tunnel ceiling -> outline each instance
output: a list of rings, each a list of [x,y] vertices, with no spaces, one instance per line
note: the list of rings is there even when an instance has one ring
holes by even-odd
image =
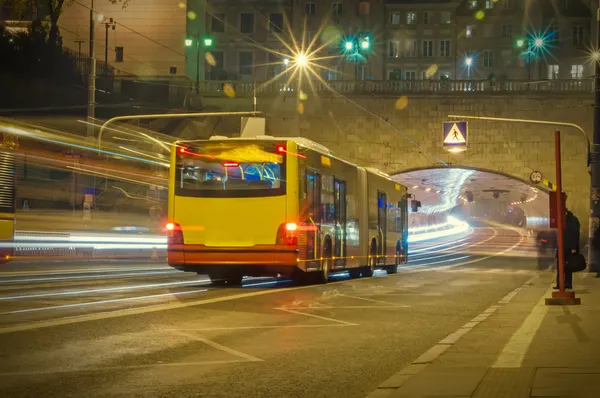
[[[474,201],[497,200],[506,203],[519,204],[524,197],[527,203],[541,199],[547,203],[547,195],[543,192],[520,180],[496,173],[469,169],[453,168],[438,168],[412,171],[395,175],[392,178],[406,185],[410,194],[414,194],[416,200],[420,200],[424,207],[434,211],[429,212],[446,211],[458,204],[466,202],[467,192],[472,192]],[[494,199],[494,191],[499,193],[498,199]]]

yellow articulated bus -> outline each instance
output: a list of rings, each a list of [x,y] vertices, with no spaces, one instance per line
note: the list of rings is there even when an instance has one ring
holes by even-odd
[[[398,265],[407,262],[407,189],[375,169],[362,168],[333,156],[327,148],[303,138],[280,138],[261,136],[251,139],[218,137],[202,141],[181,141],[174,143],[171,158],[168,215],[168,264],[179,270],[207,274],[216,284],[239,284],[244,276],[289,276],[298,281],[309,279],[326,282],[331,272],[347,270],[351,277],[372,276],[375,268],[383,268],[389,273],[396,273]]]

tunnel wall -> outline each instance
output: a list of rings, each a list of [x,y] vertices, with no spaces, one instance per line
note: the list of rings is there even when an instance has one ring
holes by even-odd
[[[309,91],[300,108],[295,97],[267,97],[258,99],[258,109],[267,112],[267,134],[278,136],[302,136],[325,145],[339,156],[362,165],[376,167],[390,174],[397,174],[409,169],[439,166],[438,158],[454,166],[468,166],[506,173],[527,181],[532,171],[538,170],[549,180],[555,183],[554,134],[555,127],[503,122],[469,121],[468,146],[467,152],[456,154],[446,153],[442,147],[442,127],[449,114],[552,120],[579,124],[588,132],[592,132],[593,114],[591,94],[574,95],[546,92],[543,96],[520,93],[508,96],[468,94],[454,96],[412,95],[401,101],[396,97],[373,96],[331,97],[317,96]],[[562,127],[563,186],[569,197],[568,207],[580,218],[583,236],[587,235],[589,207],[589,178],[586,161],[586,140],[578,131]],[[204,98],[206,109],[231,111],[251,109],[252,98]],[[419,148],[412,144],[407,140],[413,140]]]

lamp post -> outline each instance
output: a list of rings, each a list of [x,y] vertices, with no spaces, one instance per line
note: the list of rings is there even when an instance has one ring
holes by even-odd
[[[116,24],[113,19],[114,18],[110,18],[104,22],[105,28],[105,52],[104,56],[105,66],[105,75],[107,70],[108,64],[108,38],[109,28],[112,28],[113,32],[116,28]]]
[[[470,56],[464,59],[466,60],[464,61],[465,65],[467,68],[467,80],[470,80],[470,75],[471,67],[473,63],[473,57]]]
[[[196,63],[196,70],[195,91],[198,95],[199,91],[200,77],[200,60],[201,46],[200,41],[201,37],[199,33],[190,36],[193,38],[186,38],[184,43],[186,47],[191,47],[195,40],[197,52]],[[203,44],[205,48],[213,47],[213,39],[209,37],[203,37]]]
[[[270,66],[270,64],[263,64],[261,65],[254,65],[252,70],[253,82],[253,111],[257,113],[257,89],[256,70],[262,67]],[[290,62],[288,58],[285,58],[282,62],[286,69],[288,68],[289,62]]]
[[[354,61],[354,81],[358,80],[358,64],[359,58],[363,55],[360,53],[368,53],[371,49],[371,38],[369,34],[359,33],[358,35],[344,42],[344,50],[348,57]]]
[[[94,49],[95,31],[94,8],[94,1],[91,0],[89,19],[89,54],[90,64],[88,80],[88,96],[87,119],[87,136],[90,137],[94,136],[95,103],[96,79],[96,66]]]

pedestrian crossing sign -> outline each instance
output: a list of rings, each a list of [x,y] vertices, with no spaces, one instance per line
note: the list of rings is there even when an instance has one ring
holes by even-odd
[[[467,122],[463,121],[456,122],[444,122],[443,135],[443,148],[461,148],[466,149],[467,143]]]

